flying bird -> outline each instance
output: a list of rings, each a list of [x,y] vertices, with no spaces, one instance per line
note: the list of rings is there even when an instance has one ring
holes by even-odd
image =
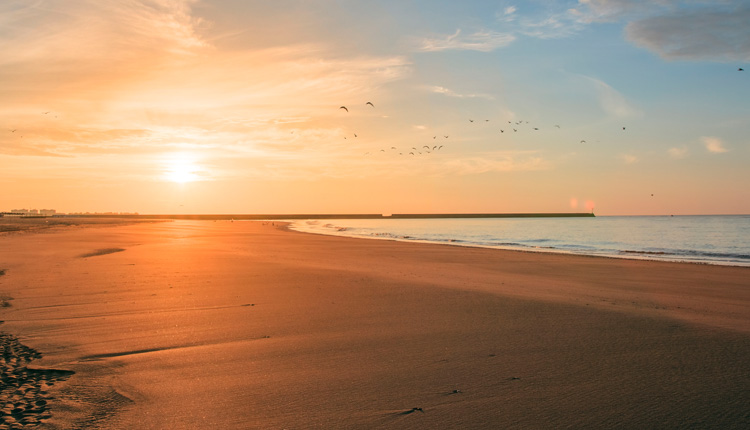
[[[744,69],[742,68],[738,68],[738,71],[744,71]]]
[[[17,131],[17,130],[18,129],[9,130],[13,133]]]
[[[347,107],[346,106],[342,106],[338,109],[343,109],[347,111],[348,112],[349,112]]]
[[[554,125],[554,127],[559,128],[560,128],[560,125]]]
[[[444,138],[448,138],[450,136],[446,135],[445,134]]]
[[[586,143],[586,140],[581,140],[580,143]]]
[[[500,133],[505,133],[505,130],[500,130]]]
[[[469,121],[473,123],[475,121],[473,119],[469,119]]]
[[[370,106],[374,107],[374,104],[373,103],[368,101],[366,104],[366,105],[370,105]]]

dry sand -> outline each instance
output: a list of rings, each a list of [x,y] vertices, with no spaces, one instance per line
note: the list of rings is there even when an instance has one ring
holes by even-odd
[[[3,428],[35,427],[41,421],[43,428],[256,428],[260,429],[359,428],[749,428],[750,412],[750,269],[745,268],[596,258],[331,237],[292,232],[261,222],[180,221],[107,227],[51,229],[41,233],[0,236],[0,292],[12,306],[1,308],[4,375],[0,401]]]

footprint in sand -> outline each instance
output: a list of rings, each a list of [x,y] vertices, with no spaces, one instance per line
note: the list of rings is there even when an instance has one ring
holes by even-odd
[[[0,332],[0,351],[2,355],[0,359],[0,428],[31,428],[40,425],[42,421],[51,418],[51,413],[48,406],[49,394],[49,387],[55,383],[69,378],[75,372],[63,370],[27,368],[30,362],[42,356],[39,352],[20,343],[14,336]]]

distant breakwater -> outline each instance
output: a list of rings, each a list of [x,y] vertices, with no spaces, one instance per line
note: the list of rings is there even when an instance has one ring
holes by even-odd
[[[121,215],[111,214],[88,214],[66,215],[64,217],[95,218],[149,219],[198,220],[290,220],[313,219],[437,219],[460,218],[549,218],[572,217],[594,217],[594,213],[438,213],[429,213],[427,214],[393,214],[389,215],[379,214],[137,214],[125,214]]]

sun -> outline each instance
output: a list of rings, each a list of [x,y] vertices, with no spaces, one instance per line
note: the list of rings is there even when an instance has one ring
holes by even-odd
[[[177,183],[186,183],[196,181],[201,179],[201,169],[192,158],[184,155],[176,155],[165,161],[164,177],[166,180]]]

